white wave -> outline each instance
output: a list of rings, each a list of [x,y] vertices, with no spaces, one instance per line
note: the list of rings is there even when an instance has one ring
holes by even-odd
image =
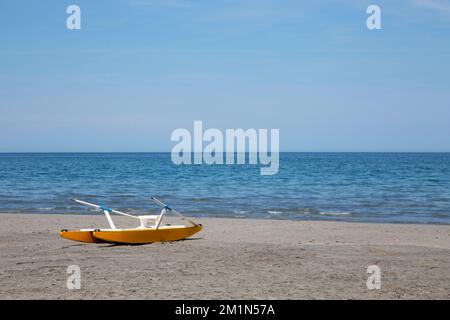
[[[335,212],[319,212],[320,215],[333,216],[352,215],[350,214],[352,213],[347,211],[343,211],[341,212],[337,211]]]
[[[250,212],[246,210],[234,210],[233,213],[238,214],[244,214]]]

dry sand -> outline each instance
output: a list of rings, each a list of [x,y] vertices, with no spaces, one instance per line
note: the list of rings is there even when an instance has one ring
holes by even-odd
[[[197,219],[206,229],[189,240],[170,243],[161,243],[137,246],[102,244],[82,244],[60,238],[58,234],[60,228],[105,227],[105,219],[101,216],[0,214],[0,299],[248,299],[382,299],[423,299],[450,298],[450,226],[297,221],[234,219]],[[374,264],[380,266],[382,285],[380,290],[367,290],[367,267]],[[66,286],[68,265],[78,265],[81,269],[81,290],[69,290]],[[125,221],[118,218],[118,226]]]

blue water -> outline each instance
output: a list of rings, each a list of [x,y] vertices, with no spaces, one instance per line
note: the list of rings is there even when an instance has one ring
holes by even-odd
[[[172,164],[169,153],[113,153],[109,154],[0,154],[0,212],[43,213],[86,213],[86,209],[71,202],[69,198],[78,198],[112,207],[135,212],[157,212],[157,208],[148,200],[148,195],[155,195],[186,214],[196,216],[208,216],[304,220],[309,219],[351,221],[434,223],[450,224],[450,153],[281,153],[280,158],[280,169],[278,175],[261,177],[259,167],[254,165],[190,165],[176,166]]]

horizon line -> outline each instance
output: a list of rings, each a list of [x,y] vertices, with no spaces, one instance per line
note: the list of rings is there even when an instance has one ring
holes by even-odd
[[[72,154],[76,153],[81,154],[114,154],[133,153],[138,154],[161,153],[171,153],[171,151],[0,151],[0,154]],[[450,151],[280,151],[277,153],[450,153]],[[198,154],[195,152],[190,152],[193,154]],[[238,153],[237,151],[232,153]],[[245,152],[247,154],[251,152]],[[254,153],[259,153],[258,151]],[[223,153],[226,154],[226,152]]]

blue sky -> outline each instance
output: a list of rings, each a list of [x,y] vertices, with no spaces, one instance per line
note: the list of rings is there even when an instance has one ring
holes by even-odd
[[[311,1],[239,0],[209,0],[27,1],[1,0],[0,9],[0,152],[69,151],[170,151],[174,143],[169,140],[173,129],[184,127],[192,130],[194,120],[203,120],[204,128],[280,128],[281,151],[450,151],[450,1],[438,0],[359,1],[347,0]],[[369,4],[378,4],[382,11],[382,30],[369,31],[366,27],[366,9]],[[80,5],[82,14],[82,30],[66,29],[66,7],[72,4]]]

